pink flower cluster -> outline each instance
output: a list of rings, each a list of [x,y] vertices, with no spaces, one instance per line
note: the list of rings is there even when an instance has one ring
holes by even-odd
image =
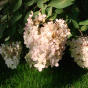
[[[81,67],[84,68],[88,68],[88,37],[79,37],[76,39],[72,39],[72,41],[70,41],[69,45],[70,43],[70,46],[71,56],[74,57],[74,61]]]
[[[70,34],[70,31],[66,23],[63,19],[56,19],[54,23],[54,21],[50,21],[46,22],[46,17],[45,13],[43,16],[40,12],[38,16],[35,16],[34,20],[32,17],[33,17],[33,11],[32,13],[27,20],[28,22],[26,23],[26,27],[23,29],[25,30],[24,33],[24,43],[29,50],[28,54],[25,57],[26,61],[31,65],[29,66],[34,66],[36,68],[40,71],[42,71],[42,69],[47,68],[49,66],[53,67],[54,66],[58,67],[59,65],[58,63],[61,59],[63,54],[63,50],[64,51],[67,38]]]
[[[0,49],[0,53],[5,61],[5,65],[6,64],[8,68],[15,69],[16,69],[18,65],[20,60],[20,56],[22,48],[20,42],[15,42],[17,43],[12,42],[11,44],[1,44]]]

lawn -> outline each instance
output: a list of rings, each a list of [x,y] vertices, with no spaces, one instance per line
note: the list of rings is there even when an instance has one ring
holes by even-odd
[[[79,67],[71,60],[67,59],[63,59],[60,63],[60,66],[58,68],[54,68],[50,69],[52,68],[45,69],[41,72],[39,72],[35,69],[33,68],[29,68],[29,67],[25,62],[20,64],[16,70],[12,70],[8,69],[4,66],[5,67],[1,67],[0,78],[0,88],[88,88],[88,71],[83,69]],[[63,57],[67,58],[66,56]]]

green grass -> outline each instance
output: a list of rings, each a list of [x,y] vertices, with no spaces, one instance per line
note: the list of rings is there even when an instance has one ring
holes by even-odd
[[[6,66],[2,67],[0,70],[1,71],[0,74],[0,88],[88,88],[88,71],[80,68],[81,67],[79,67],[74,63],[72,62],[74,61],[67,60],[65,61],[61,61],[60,66],[61,67],[56,68],[54,68],[50,69],[52,68],[45,69],[41,72],[38,72],[36,69],[32,68],[31,70],[27,64],[20,64],[16,70],[11,70],[6,68]]]

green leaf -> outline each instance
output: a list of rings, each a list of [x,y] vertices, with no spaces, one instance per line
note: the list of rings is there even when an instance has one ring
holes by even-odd
[[[28,16],[29,17],[30,12],[31,11],[27,12],[24,18],[24,21],[26,24],[27,20]]]
[[[86,31],[88,28],[88,26],[85,25],[81,27],[81,31]]]
[[[36,0],[37,4],[37,5],[42,3],[43,4],[47,2],[48,1],[50,0]]]
[[[33,15],[34,17],[39,14],[40,11],[37,11],[33,13]]]
[[[50,20],[55,20],[57,16],[57,13],[56,13],[54,14],[53,15],[51,18],[50,16]]]
[[[43,7],[41,9],[42,14],[46,14],[45,13],[47,6],[48,5],[43,5]]]
[[[1,22],[5,21],[7,19],[7,15],[5,15],[1,18]]]
[[[52,14],[52,7],[48,7],[46,11],[47,11],[48,15],[47,13],[47,17],[51,16]]]
[[[84,20],[84,21],[79,22],[79,25],[88,25],[88,20]]]
[[[2,25],[4,24],[0,24],[0,40],[3,36],[3,32],[5,31],[6,25],[7,24]]]
[[[15,0],[17,1],[13,9],[13,12],[17,11],[21,6],[22,4],[22,0]]]
[[[40,8],[44,7],[43,6],[43,0],[41,0],[37,2],[37,6]]]
[[[45,3],[50,0],[42,0],[44,4]]]
[[[47,7],[47,5],[45,4],[43,4],[49,0],[39,0],[37,1],[37,5],[40,9],[41,8],[42,15],[43,14],[45,14],[45,11]]]
[[[16,25],[14,25],[12,29],[11,27],[11,30],[9,32],[10,37],[11,37],[16,34]]]
[[[50,6],[61,9],[61,8],[65,8],[73,4],[74,0],[53,0],[49,3],[49,7]]]
[[[6,37],[4,41],[6,42],[7,41],[11,38],[10,37],[9,35],[8,37]]]
[[[72,19],[73,26],[77,29],[79,29],[79,25],[76,20]]]
[[[72,18],[77,19],[78,19],[79,13],[79,8],[75,6],[72,6],[71,10],[71,14]]]
[[[42,8],[46,5],[43,4],[45,3],[50,0],[39,0],[37,2],[37,6],[40,8]]]
[[[24,30],[23,31],[24,27],[24,26],[19,24],[18,26],[18,30],[16,30],[20,33],[18,34],[22,34]]]
[[[30,6],[34,4],[35,0],[32,0],[25,3],[26,6]]]
[[[63,9],[57,9],[54,11],[58,14],[59,14],[63,13]]]
[[[11,24],[13,25],[14,24],[22,18],[22,14],[17,14],[14,16],[13,17],[11,20]]]

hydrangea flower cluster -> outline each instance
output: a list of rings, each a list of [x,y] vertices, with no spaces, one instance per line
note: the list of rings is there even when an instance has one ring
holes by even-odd
[[[76,39],[71,39],[73,40],[69,43],[70,45],[71,56],[74,57],[74,61],[81,67],[84,68],[88,68],[88,37],[80,37]]]
[[[63,54],[63,50],[64,51],[67,38],[70,34],[70,30],[67,25],[65,21],[62,19],[56,19],[55,22],[51,21],[46,22],[46,15],[44,14],[42,15],[41,13],[33,19],[33,11],[32,13],[27,20],[28,22],[26,23],[26,27],[23,29],[25,30],[24,33],[24,44],[26,44],[26,47],[30,49],[28,53],[25,57],[26,61],[32,66],[33,66],[39,70],[40,71],[44,70],[43,69],[48,67],[49,66],[53,67],[54,66],[58,67],[59,65],[58,63],[61,59]]]
[[[5,60],[5,64],[6,64],[8,68],[15,69],[19,63],[21,51],[21,48],[22,50],[20,42],[15,42],[17,43],[12,42],[11,44],[1,44],[0,49],[0,53],[4,59]]]

